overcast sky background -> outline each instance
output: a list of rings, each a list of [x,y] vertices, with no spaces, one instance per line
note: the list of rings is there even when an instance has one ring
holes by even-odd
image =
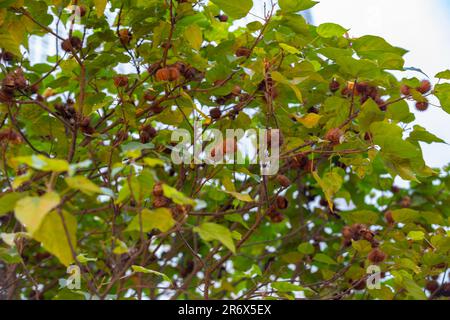
[[[421,69],[435,82],[434,75],[439,72],[450,68],[450,0],[318,0],[321,2],[311,9],[313,24],[318,25],[325,22],[335,22],[350,30],[350,36],[361,36],[367,34],[377,35],[384,38],[393,45],[405,48],[410,51],[405,57],[407,67],[416,67]],[[431,106],[427,112],[417,112],[411,104],[411,108],[417,116],[414,124],[419,124],[450,144],[450,115],[438,108]],[[428,165],[435,167],[441,167],[450,163],[450,146],[445,144],[423,144],[424,157]],[[254,0],[253,12],[262,16],[264,0]],[[426,77],[416,73],[402,73],[407,76]],[[438,101],[432,101],[432,103],[439,105]]]

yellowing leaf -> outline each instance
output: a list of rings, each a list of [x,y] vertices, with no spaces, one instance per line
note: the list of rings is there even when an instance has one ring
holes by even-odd
[[[15,215],[18,220],[24,225],[31,234],[35,233],[39,228],[46,215],[60,203],[60,198],[58,194],[54,192],[50,192],[40,197],[27,197],[20,200],[16,203],[15,210]]]
[[[96,10],[97,17],[99,17],[99,18],[103,16],[106,6],[107,2],[107,0],[94,0],[94,2]]]
[[[91,195],[97,193],[102,193],[102,191],[100,187],[95,184],[87,178],[83,176],[76,176],[72,177],[66,177],[65,180],[69,187],[73,189],[79,190],[84,193],[88,195]]]
[[[237,199],[246,202],[253,202],[253,200],[250,196],[249,194],[244,194],[236,192],[230,191],[224,191],[227,193],[231,195]]]
[[[195,201],[192,199],[186,196],[181,192],[172,187],[169,186],[165,184],[163,184],[163,191],[165,196],[171,199],[177,204],[186,205],[184,204],[191,205],[195,205]]]
[[[44,219],[41,226],[32,236],[36,240],[42,243],[45,249],[57,257],[64,265],[68,266],[74,261],[72,253],[62,220],[58,212],[52,211]],[[75,251],[76,248],[76,236],[77,222],[75,217],[67,212],[63,211],[63,215],[67,228],[70,241]]]
[[[142,267],[143,266],[132,265],[132,268],[133,272],[143,273],[152,274],[159,276],[161,276],[165,281],[172,282],[170,278],[166,275],[163,273],[149,269]]]
[[[193,230],[198,233],[203,240],[208,241],[217,240],[219,241],[234,253],[235,253],[235,246],[233,240],[232,234],[229,229],[221,225],[207,222],[208,223],[204,223],[197,227],[194,227]]]
[[[152,158],[145,158],[143,159],[145,163],[146,164],[151,167],[160,166],[164,166],[164,161],[160,160],[162,159]]]
[[[175,224],[175,220],[173,219],[172,214],[170,210],[166,208],[158,208],[154,210],[144,209],[141,211],[142,227],[142,232],[148,232],[154,229],[158,229],[163,232],[170,230]],[[127,231],[140,231],[140,220],[139,215],[136,215],[127,228]]]
[[[193,49],[198,50],[199,50],[203,41],[202,32],[199,26],[195,24],[192,24],[187,27],[184,33],[185,37],[185,38],[189,43]]]
[[[61,172],[69,170],[69,163],[65,160],[57,159],[53,159],[46,157],[43,155],[34,155],[30,156],[16,157],[14,160],[20,163],[24,163],[35,169],[43,171],[50,171]]]
[[[280,43],[279,46],[284,50],[289,53],[294,54],[296,54],[300,52],[297,48],[291,46],[284,43]]]
[[[3,195],[0,199],[0,216],[1,216],[13,210],[17,202],[21,199],[25,197],[25,193],[19,193],[13,192],[11,193],[7,193]]]
[[[293,115],[293,116],[297,122],[301,123],[303,125],[307,128],[310,129],[316,127],[320,120],[321,116],[315,113],[309,113],[302,117],[295,115]]]

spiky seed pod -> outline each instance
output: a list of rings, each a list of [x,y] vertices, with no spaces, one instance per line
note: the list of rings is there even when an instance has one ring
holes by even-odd
[[[180,77],[180,71],[175,67],[170,67],[168,68],[169,72],[169,81],[175,81],[179,79]]]
[[[220,109],[221,108],[214,108],[209,111],[211,112],[209,112],[212,119],[219,119],[221,117],[222,113]]]
[[[147,70],[150,75],[151,76],[155,75],[155,74],[161,67],[160,63],[153,63],[155,64],[151,64],[147,69]]]
[[[427,282],[425,286],[426,290],[427,290],[431,293],[432,293],[436,292],[439,288],[440,287],[439,283],[435,280],[431,280]]]
[[[425,94],[431,91],[432,87],[431,82],[428,80],[422,80],[419,87],[418,86],[417,91],[423,94]]]
[[[238,57],[249,57],[251,53],[251,50],[248,48],[244,47],[240,47],[236,50],[235,55]]]
[[[123,75],[118,75],[120,76],[116,76],[113,78],[114,84],[117,87],[124,87],[128,86],[128,77]]]
[[[227,22],[228,20],[228,16],[226,15],[219,15],[215,17],[221,22]]]
[[[155,197],[153,201],[153,206],[156,208],[166,207],[170,204],[170,200],[167,198],[163,196],[157,196],[159,197]]]
[[[393,225],[395,222],[395,220],[393,218],[392,211],[389,210],[385,212],[384,215],[386,221],[389,225]]]
[[[355,88],[357,93],[363,95],[361,94],[365,94],[369,87],[369,84],[366,82],[357,82]]]
[[[406,85],[402,84],[404,85],[401,85],[400,90],[401,93],[405,96],[409,96],[411,94],[410,87]]]
[[[122,29],[118,31],[120,41],[122,44],[123,45],[129,45],[132,39],[132,33],[127,29]]]
[[[382,262],[386,259],[386,255],[384,252],[377,248],[375,248],[369,253],[368,258],[370,262],[377,264]]]
[[[154,186],[152,192],[155,197],[163,196],[163,186],[162,182],[157,182]]]
[[[401,199],[400,204],[403,208],[407,208],[411,206],[411,198],[409,196],[405,196]]]
[[[333,144],[340,144],[343,133],[341,129],[337,128],[332,128],[326,133],[325,138],[325,139],[329,141]]]
[[[335,92],[337,92],[340,88],[340,84],[337,80],[333,79],[330,83],[329,86],[329,90],[334,93]]]
[[[187,69],[187,65],[184,62],[178,61],[171,66],[174,67],[182,74],[184,74],[185,73]]]
[[[287,198],[283,196],[277,196],[276,200],[276,204],[278,209],[283,210],[287,208],[289,204]]]
[[[166,67],[167,68],[162,68],[157,70],[155,76],[157,81],[169,81],[170,75],[169,69]]]
[[[429,103],[427,101],[423,101],[421,102],[416,102],[415,106],[417,110],[422,112],[427,110],[429,106]]]
[[[0,102],[8,102],[12,100],[13,96],[11,93],[6,90],[2,90],[4,89],[0,90]]]
[[[342,230],[342,235],[344,239],[352,239],[353,235],[352,229],[348,226],[344,226]]]
[[[279,173],[276,178],[278,182],[282,187],[287,188],[291,185],[291,182],[289,178],[284,175],[280,174]]]

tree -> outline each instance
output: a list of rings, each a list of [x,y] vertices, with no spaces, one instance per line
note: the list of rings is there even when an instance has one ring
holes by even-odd
[[[382,299],[445,299],[450,289],[445,274],[449,263],[450,168],[432,169],[423,160],[421,143],[445,142],[422,127],[410,124],[415,118],[409,107],[423,111],[432,106],[450,112],[450,70],[435,75],[440,81],[435,87],[418,72],[418,78],[397,79],[390,71],[404,71],[403,50],[374,35],[352,38],[343,27],[332,23],[310,26],[299,13],[315,5],[315,1],[280,0],[279,7],[267,5],[265,17],[257,17],[244,27],[230,28],[235,20],[251,15],[252,0],[154,0],[150,1],[62,0],[29,1],[11,0],[0,3],[0,42],[2,49],[1,122],[0,271],[0,295],[7,299],[121,299],[127,297],[229,299],[233,298]],[[193,130],[194,120],[203,121],[203,129],[267,128],[281,130],[280,170],[275,176],[262,175],[258,164],[176,164],[169,158],[176,142],[170,138],[175,129]],[[28,44],[31,37],[44,37],[52,48],[41,63],[30,63],[29,55],[36,49]],[[394,186],[396,176],[410,181],[409,189]],[[81,288],[72,287],[79,270]],[[431,97],[437,97],[441,106],[431,105]]]

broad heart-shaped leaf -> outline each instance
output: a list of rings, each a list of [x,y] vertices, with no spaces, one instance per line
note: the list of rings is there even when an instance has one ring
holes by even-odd
[[[402,56],[408,52],[407,50],[390,45],[387,41],[380,37],[369,35],[367,35],[362,37],[358,38],[353,41],[353,47],[358,54],[358,55],[362,57],[366,57],[371,59],[376,58],[380,54],[388,53],[392,53],[397,55]]]
[[[75,217],[68,212],[62,211],[62,213],[67,229],[67,233],[66,232],[61,217],[57,211],[52,211],[44,219],[40,227],[32,236],[36,240],[42,243],[45,249],[57,257],[64,265],[68,266],[74,261],[67,234],[69,235],[70,243],[75,251],[77,242],[76,239],[77,222]]]
[[[321,178],[316,171],[313,172],[313,176],[321,188],[325,195],[327,201],[331,210],[333,210],[333,203],[332,199],[335,194],[339,191],[343,183],[343,179],[336,169],[334,169],[330,172],[328,172]]]
[[[450,80],[450,70],[447,70],[440,72],[435,75],[435,78]]]
[[[194,227],[193,230],[198,233],[203,240],[208,241],[217,240],[219,241],[234,253],[235,253],[235,247],[232,236],[230,230],[223,226],[215,223],[206,222],[197,227]]]
[[[435,142],[440,143],[445,143],[445,141],[439,138],[433,134],[429,132],[424,128],[419,125],[415,125],[413,130],[410,134],[408,139],[415,141],[423,141],[421,142],[431,143]]]
[[[450,83],[444,83],[440,84],[437,84],[434,89],[435,94],[438,99],[439,99],[441,106],[443,110],[450,114]]]
[[[314,256],[313,260],[319,262],[331,265],[336,265],[337,263],[333,258],[329,257],[329,256],[322,253],[319,253]]]
[[[377,77],[380,73],[379,69],[375,63],[371,61],[366,59],[362,59],[358,60],[352,57],[348,56],[338,56],[335,61],[339,66],[342,72],[347,74],[355,78],[362,77],[371,79]]]
[[[423,231],[410,231],[407,236],[410,239],[416,241],[420,241],[424,239],[425,237],[425,235]]]
[[[317,32],[321,37],[326,38],[337,37],[341,37],[348,30],[339,25],[334,23],[323,23],[317,28]]]
[[[321,116],[315,113],[308,113],[302,117],[296,116],[298,115],[293,115],[294,119],[298,122],[305,126],[306,128],[310,129],[315,127],[318,125],[319,121],[321,118]]]
[[[101,18],[104,14],[105,8],[106,8],[107,0],[94,0],[94,3],[96,11],[97,17]]]
[[[306,0],[279,0],[278,3],[282,11],[289,12],[296,12],[306,10],[312,7],[318,3],[318,1]]]
[[[96,193],[102,193],[102,191],[100,187],[87,178],[83,176],[76,176],[72,177],[66,177],[65,180],[69,187],[73,189],[79,190],[87,195],[92,195]]]
[[[361,106],[361,111],[358,117],[360,126],[364,131],[368,131],[369,127],[373,122],[380,121],[384,120],[384,114],[380,109],[378,105],[370,98]]]
[[[203,40],[202,31],[198,25],[194,24],[192,24],[187,27],[184,33],[186,39],[193,49],[198,50],[199,50],[202,44]]]
[[[170,210],[166,208],[158,208],[154,210],[144,209],[141,211],[142,227],[142,232],[148,232],[154,229],[158,229],[163,232],[170,230],[175,224],[175,220],[173,218]],[[131,222],[127,228],[127,231],[140,231],[140,220],[139,215],[136,215]]]
[[[69,164],[66,160],[58,159],[53,159],[46,157],[43,155],[31,155],[33,156],[28,156],[16,157],[14,160],[20,163],[24,163],[35,169],[45,171],[50,171],[61,172],[69,170]]]
[[[367,224],[371,225],[372,224],[376,224],[376,223],[379,218],[379,214],[373,211],[367,210],[357,210],[355,211],[344,211],[339,213],[346,223],[350,224],[359,223]]]
[[[228,15],[232,18],[237,19],[239,19],[245,17],[249,11],[250,11],[253,6],[253,1],[251,0],[210,0]]]
[[[26,196],[26,193],[10,192],[12,193],[7,193],[3,195],[0,199],[0,216],[1,216],[13,210],[17,202],[18,201]]]
[[[297,86],[296,83],[285,78],[280,72],[275,71],[271,74],[274,81],[275,79],[275,81],[289,86],[294,92],[299,102],[303,102],[303,98],[301,92]]]
[[[20,200],[16,203],[15,210],[15,215],[18,220],[26,227],[28,232],[33,235],[40,227],[46,215],[60,203],[60,199],[59,195],[55,192],[50,192],[40,197],[26,197]]]
[[[133,272],[143,273],[152,274],[159,276],[161,276],[164,280],[169,282],[172,283],[171,279],[165,274],[160,272],[149,269],[142,267],[143,266],[132,265],[132,268]]]
[[[173,200],[176,204],[187,205],[195,205],[195,201],[192,199],[186,196],[181,192],[172,187],[169,186],[165,184],[163,184],[163,191],[165,196]]]

